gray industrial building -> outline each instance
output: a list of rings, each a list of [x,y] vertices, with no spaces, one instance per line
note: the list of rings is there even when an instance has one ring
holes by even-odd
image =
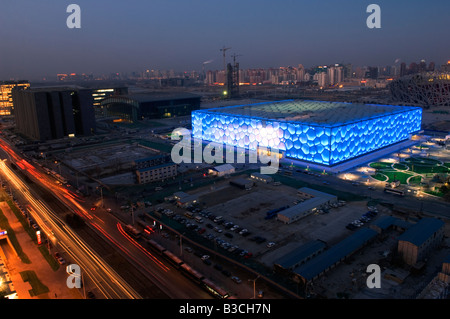
[[[362,248],[375,238],[378,234],[375,230],[368,228],[362,228],[340,242],[314,257],[304,264],[294,269],[293,272],[300,282],[309,283],[331,269],[335,267],[354,253]]]
[[[333,203],[337,201],[337,196],[329,194],[305,187],[298,190],[299,196],[305,200],[300,203],[282,211],[277,214],[277,219],[285,224],[289,224],[294,222],[313,213],[317,210],[329,204]]]
[[[27,90],[17,89],[13,90],[12,95],[15,108],[15,121],[18,132],[31,139],[36,140],[43,141],[67,137],[92,135],[96,128],[92,94],[92,90],[56,87],[58,88],[50,88],[28,89]]]
[[[316,256],[325,250],[327,246],[326,243],[320,240],[312,240],[298,247],[286,254],[281,257],[274,262],[274,266],[275,270],[283,272],[286,271],[291,271],[296,268],[304,264],[312,258]]]
[[[437,247],[442,241],[444,234],[444,222],[435,218],[424,218],[412,226],[399,237],[398,246],[398,252],[406,263],[413,266],[424,259],[429,254],[431,250]]]
[[[146,93],[140,93],[118,96],[112,96],[104,99],[101,104],[105,114],[111,116],[117,116],[125,120],[133,122],[144,119],[156,119],[190,115],[191,111],[200,109],[201,96],[195,94],[183,92],[183,93],[150,92]]]

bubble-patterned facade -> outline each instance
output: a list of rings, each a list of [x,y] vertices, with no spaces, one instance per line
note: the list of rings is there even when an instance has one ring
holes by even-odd
[[[285,157],[330,166],[399,142],[408,139],[412,133],[418,132],[421,128],[422,109],[417,107],[354,104],[346,103],[289,100],[284,101],[192,111],[192,128],[194,138],[254,150],[260,147],[274,148],[283,152]]]

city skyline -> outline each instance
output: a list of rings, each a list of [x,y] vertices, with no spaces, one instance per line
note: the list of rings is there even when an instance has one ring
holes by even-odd
[[[34,80],[60,73],[99,74],[130,72],[148,69],[173,69],[177,72],[203,69],[202,64],[209,60],[208,69],[223,69],[223,62],[221,49],[224,45],[231,48],[227,53],[227,62],[231,62],[231,56],[236,53],[242,68],[267,68],[302,64],[306,67],[338,63],[351,63],[355,66],[369,66],[392,65],[397,61],[408,63],[421,60],[434,61],[438,67],[447,61],[450,44],[441,40],[445,38],[445,14],[450,8],[450,4],[443,1],[434,1],[430,4],[417,1],[377,1],[381,8],[381,29],[369,29],[366,25],[368,2],[345,1],[337,6],[330,1],[308,4],[302,2],[286,1],[281,4],[273,1],[245,2],[229,1],[225,6],[214,2],[196,1],[188,3],[177,1],[152,1],[144,4],[140,2],[98,1],[91,3],[84,1],[77,1],[81,8],[81,29],[69,29],[66,25],[68,1],[55,5],[49,1],[32,2],[23,0],[3,5],[0,15],[3,49],[0,78],[4,80],[24,78]]]

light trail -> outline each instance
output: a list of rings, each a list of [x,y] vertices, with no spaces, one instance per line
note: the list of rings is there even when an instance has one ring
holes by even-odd
[[[47,222],[48,231],[53,234],[59,239],[59,244],[78,262],[84,266],[85,271],[89,276],[97,285],[107,298],[125,298],[132,299],[140,297],[124,280],[99,257],[98,257],[94,251],[75,234],[70,228],[66,227],[62,220],[40,200],[37,200],[31,193],[27,185],[17,176],[11,171],[4,161],[0,161],[0,167],[3,173],[15,187],[27,200],[31,205],[35,213],[33,216],[40,226]],[[112,290],[113,294],[105,292]]]
[[[127,239],[135,246],[151,259],[153,261],[162,269],[167,272],[170,268],[169,268],[165,265],[157,258],[136,241],[128,234],[125,231],[120,223],[117,223],[117,227],[120,233]]]

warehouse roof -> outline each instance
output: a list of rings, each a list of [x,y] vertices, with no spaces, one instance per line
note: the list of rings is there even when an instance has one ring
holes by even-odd
[[[313,189],[307,187],[303,187],[298,189],[299,192],[306,193],[314,196],[315,197],[321,197],[326,199],[331,200],[336,198],[336,195],[334,195],[323,192]]]
[[[128,98],[141,103],[150,102],[162,101],[169,100],[190,99],[193,98],[202,98],[198,95],[186,92],[177,93],[165,92],[150,92],[146,93],[141,93],[129,94],[122,97]]]
[[[138,172],[143,172],[148,171],[165,167],[175,166],[178,164],[172,163],[164,163],[166,164],[162,164],[153,166],[140,169],[138,169]]]
[[[415,110],[422,111],[418,107],[383,105],[338,102],[295,100],[286,100],[284,101],[268,102],[235,106],[231,106],[198,111],[196,112],[219,113],[229,115],[235,115],[266,120],[274,120],[280,122],[291,122],[334,126],[366,120],[376,117],[382,117],[393,114],[402,113]]]
[[[434,218],[422,218],[420,221],[412,226],[399,237],[399,241],[406,241],[411,243],[417,246],[421,245],[439,229],[444,226],[444,222],[438,219]]]
[[[236,169],[230,164],[222,164],[224,165],[219,165],[214,167],[213,170],[217,171],[218,172],[224,172]]]
[[[288,269],[300,262],[307,259],[309,257],[325,248],[326,244],[322,241],[318,240],[313,240],[302,245],[296,248],[292,251],[283,256],[275,261],[274,263],[285,269]]]
[[[295,269],[294,272],[303,277],[306,281],[310,281],[315,277],[319,275],[330,267],[364,246],[368,241],[376,236],[377,232],[369,228],[361,228],[353,234],[312,259],[305,264]]]

